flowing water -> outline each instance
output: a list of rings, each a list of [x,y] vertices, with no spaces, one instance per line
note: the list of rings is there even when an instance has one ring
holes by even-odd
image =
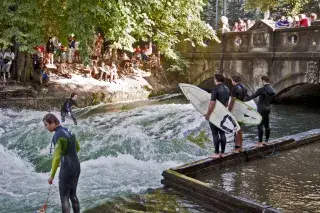
[[[123,212],[128,212],[132,209],[144,212],[150,203],[159,207],[149,211],[159,212],[161,208],[171,212],[203,212],[203,210],[191,201],[170,191],[152,190],[161,187],[161,174],[163,170],[206,157],[212,153],[214,146],[206,142],[211,140],[208,124],[204,119],[193,107],[180,97],[172,97],[158,100],[136,102],[118,105],[102,105],[74,110],[79,118],[79,126],[69,124],[65,125],[74,132],[81,144],[81,150],[79,154],[82,169],[78,188],[78,195],[83,211],[107,202],[106,208],[112,208],[116,205],[124,208]],[[32,212],[42,206],[48,194],[49,188],[47,180],[51,166],[50,143],[52,136],[43,126],[42,119],[47,112],[42,111],[26,110],[17,111],[9,109],[0,109],[0,212]],[[285,106],[274,106],[271,117],[272,132],[270,137],[274,138],[318,128],[320,115],[317,109]],[[56,187],[51,187],[48,212],[59,212],[60,208],[59,196]],[[251,146],[256,140],[256,127],[244,128],[245,146]],[[231,149],[233,144],[228,142],[227,150]],[[57,186],[57,176],[53,184]],[[59,115],[58,110],[52,113]]]
[[[206,182],[216,188],[220,188],[232,194],[270,205],[283,211],[289,213],[302,212],[306,213],[309,212],[320,213],[320,169],[319,165],[320,161],[320,142],[301,147],[301,148],[283,152],[279,155],[270,156],[261,160],[242,164],[241,166],[225,169],[209,176],[203,177],[199,177],[201,181]]]

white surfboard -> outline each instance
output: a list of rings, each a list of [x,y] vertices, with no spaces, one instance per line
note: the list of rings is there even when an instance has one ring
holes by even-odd
[[[209,119],[210,122],[220,129],[227,133],[234,133],[240,129],[240,127],[234,116],[230,113],[226,107],[218,101],[216,101],[216,104],[214,110],[211,115]],[[193,85],[182,83],[179,84],[179,85],[182,91],[187,98],[196,109],[204,116],[207,112],[208,107],[211,99],[211,94],[205,91],[200,88]]]
[[[260,114],[256,111],[256,105],[254,101],[252,100],[247,102],[243,102],[239,100],[236,100],[234,104],[234,106],[231,112],[234,116],[238,122],[247,125],[257,125],[261,123],[262,118]],[[255,108],[253,107],[251,106],[255,106]]]

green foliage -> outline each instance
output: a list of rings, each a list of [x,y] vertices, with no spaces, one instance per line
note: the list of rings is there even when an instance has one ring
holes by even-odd
[[[231,26],[233,26],[234,22],[239,21],[239,17],[240,18],[244,19],[245,18],[253,20],[261,19],[263,17],[263,13],[259,10],[255,8],[249,10],[245,10],[244,5],[245,4],[241,2],[243,1],[235,0],[229,0],[231,1],[227,1],[227,8],[226,15],[228,18],[230,27]],[[208,0],[208,2],[204,9],[202,16],[205,21],[213,26],[215,26],[215,22],[216,16],[215,7],[216,1],[214,0]],[[222,4],[223,0],[219,2],[219,6],[218,13],[219,11],[218,17],[221,17],[220,11],[221,11],[223,6]]]
[[[170,66],[166,68],[167,73],[168,72],[172,72],[177,73],[182,76],[186,74],[186,71],[190,63],[190,62],[178,53],[175,54],[179,57],[177,57],[174,59],[169,59],[168,58],[167,63],[171,65]]]
[[[187,136],[187,139],[191,142],[196,144],[203,149],[205,148],[205,144],[210,142],[211,141],[208,137],[205,130],[201,131],[197,136],[193,133],[191,133],[191,134]]]
[[[288,15],[293,16],[299,14],[300,12],[304,13],[303,8],[304,6],[310,2],[314,2],[311,0],[271,0],[267,1],[263,0],[247,0],[245,5],[246,9],[251,9],[258,8],[265,12],[266,11],[270,10],[272,12],[277,12],[282,11],[281,15]]]
[[[96,0],[97,1],[88,0],[2,0],[0,4],[2,11],[0,14],[0,46],[6,47],[12,45],[14,36],[19,45],[19,50],[31,52],[35,45],[46,42],[49,37],[55,35],[66,45],[66,39],[68,34],[74,33],[80,42],[80,52],[82,56],[89,56],[92,52],[94,37],[97,27],[102,29],[106,38],[114,42],[115,46],[121,49],[127,50],[131,50],[134,43],[138,41],[153,41],[164,55],[170,58],[176,58],[176,54],[173,50],[174,44],[178,43],[181,38],[188,38],[198,44],[202,45],[204,39],[214,39],[216,38],[213,30],[201,20],[201,14],[204,4],[203,0]]]
[[[249,10],[245,10],[244,5],[245,4],[237,0],[232,0],[228,2],[227,12],[227,16],[229,20],[229,25],[232,25],[232,27],[234,23],[239,21],[239,18],[244,19],[244,18],[252,20],[258,20],[262,18],[263,18],[263,14],[260,10],[256,9]]]

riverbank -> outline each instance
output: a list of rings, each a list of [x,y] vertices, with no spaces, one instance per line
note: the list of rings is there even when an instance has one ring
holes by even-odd
[[[79,107],[84,107],[98,104],[102,102],[107,103],[117,103],[127,101],[132,101],[151,97],[167,93],[176,92],[178,87],[176,83],[169,83],[165,75],[155,76],[150,72],[147,72],[137,68],[131,75],[123,75],[115,82],[109,83],[111,82],[100,81],[96,79],[87,77],[81,73],[73,72],[71,76],[60,75],[57,73],[51,73],[50,81],[46,87],[42,86],[37,82],[27,83],[25,84],[11,80],[7,82],[1,82],[0,87],[0,98],[1,100],[0,107],[5,108],[22,108],[42,110],[49,110],[53,108],[59,108],[65,99],[69,97],[72,92],[76,92],[80,95],[78,101]]]

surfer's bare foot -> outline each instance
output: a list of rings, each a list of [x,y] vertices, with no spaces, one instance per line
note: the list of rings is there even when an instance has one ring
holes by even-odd
[[[220,153],[220,157],[225,157],[226,155],[224,153]]]
[[[220,154],[215,154],[209,157],[212,159],[215,159],[220,158]]]
[[[257,147],[262,147],[262,145],[263,147],[262,142],[258,142],[254,145]]]
[[[233,153],[238,153],[242,152],[242,149],[240,148],[235,148],[233,151]]]

